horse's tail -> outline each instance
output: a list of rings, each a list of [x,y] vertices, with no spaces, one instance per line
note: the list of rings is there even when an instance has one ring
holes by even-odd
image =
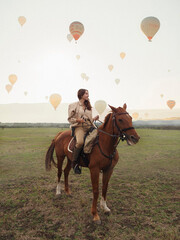
[[[55,146],[55,139],[53,139],[51,144],[46,154],[45,163],[46,171],[50,171],[51,169],[51,161],[55,167],[57,167],[57,163],[55,163],[53,156],[53,154]]]

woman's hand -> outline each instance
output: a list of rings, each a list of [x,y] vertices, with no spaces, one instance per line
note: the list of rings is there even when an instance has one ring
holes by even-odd
[[[99,115],[98,115],[94,117],[93,120],[94,121],[99,120]]]
[[[81,123],[85,123],[84,119],[80,118],[78,119],[76,119],[76,121],[78,124]]]

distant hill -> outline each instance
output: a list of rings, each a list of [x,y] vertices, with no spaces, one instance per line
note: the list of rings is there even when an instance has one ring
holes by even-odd
[[[55,110],[50,103],[37,103],[35,104],[4,104],[0,105],[0,122],[13,122],[20,123],[24,122],[29,123],[37,123],[37,122],[41,123],[45,122],[50,123],[65,123],[67,122],[67,118],[68,104],[60,104],[60,106]]]
[[[138,128],[144,127],[161,128],[169,128],[180,129],[180,120],[153,120],[147,121],[139,120],[134,122],[133,121],[133,126],[136,127],[140,127]]]
[[[174,120],[180,120],[180,117],[173,117],[169,118],[166,118],[162,120],[169,120],[167,121]]]
[[[20,104],[16,103],[14,104],[0,104],[0,122],[3,123],[68,123],[67,119],[68,115],[68,103],[61,103],[55,111],[50,103]],[[159,121],[158,124],[166,124],[161,120],[168,121],[173,121],[172,124],[174,124],[176,120],[180,120],[180,109],[172,109],[174,110],[166,109],[160,109],[142,110],[134,109],[136,110],[126,109],[132,116],[132,113],[136,112],[139,114],[139,118],[133,123],[137,124],[141,124],[141,121],[145,120],[147,125],[149,121]],[[111,111],[108,107],[101,116],[100,114],[100,120],[103,121],[105,116]],[[93,108],[93,116],[98,114],[95,108]]]

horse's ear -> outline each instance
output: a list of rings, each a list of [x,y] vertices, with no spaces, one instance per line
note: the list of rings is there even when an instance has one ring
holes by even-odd
[[[112,111],[116,113],[117,111],[118,110],[114,107],[108,104],[108,105],[112,110]]]
[[[127,108],[127,107],[126,103],[124,103],[123,108],[125,111]]]

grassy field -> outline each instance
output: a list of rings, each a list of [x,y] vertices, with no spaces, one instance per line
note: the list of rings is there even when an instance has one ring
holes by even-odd
[[[71,239],[96,240],[100,239],[129,240],[174,240],[179,239],[178,226],[178,219],[180,211],[179,206],[179,185],[180,181],[179,177],[180,155],[180,131],[176,130],[167,130],[137,129],[138,133],[141,137],[140,142],[134,146],[127,146],[126,143],[120,143],[118,147],[120,159],[115,169],[109,184],[107,203],[112,212],[110,216],[105,215],[99,208],[100,217],[102,221],[102,225],[95,225],[92,221],[90,210],[92,199],[92,193],[89,170],[84,168],[80,176],[74,175],[72,170],[70,174],[70,184],[72,195],[68,197],[63,190],[60,198],[56,198],[55,194],[56,182],[56,170],[54,167],[50,173],[45,172],[44,162],[46,151],[52,139],[61,129],[53,128],[18,128],[6,129],[0,129],[0,240],[10,240],[17,239],[21,240],[60,239],[66,240]],[[64,187],[62,177],[62,187]]]

